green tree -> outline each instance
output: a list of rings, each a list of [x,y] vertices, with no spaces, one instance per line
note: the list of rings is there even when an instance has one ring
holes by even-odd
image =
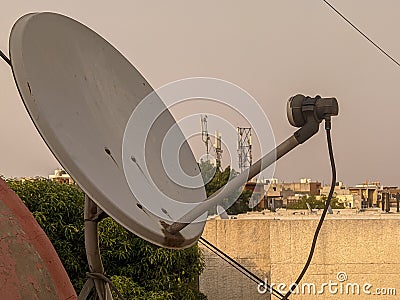
[[[330,205],[332,209],[344,209],[345,207],[344,203],[339,202],[339,199],[337,197],[333,196],[331,200]],[[321,200],[324,204],[327,199],[327,197],[325,195],[321,197]]]
[[[152,300],[167,299],[198,300],[207,298],[197,290],[196,281],[204,267],[202,255],[197,245],[184,250],[173,250],[156,247],[131,233],[110,218],[106,218],[100,222],[99,227],[100,247],[106,272],[111,278],[122,294],[128,299],[147,299]],[[85,274],[88,270],[84,243],[84,223],[83,218],[84,194],[77,186],[57,183],[44,179],[39,179],[32,181],[20,181],[8,179],[8,183],[26,205],[45,232],[54,246],[78,294],[86,279]]]
[[[199,164],[203,179],[206,184],[205,186],[207,197],[211,196],[213,194],[226,184],[231,179],[239,174],[239,173],[232,169],[228,166],[222,171],[214,166],[208,161],[203,161],[201,160]],[[227,198],[223,200],[222,205],[224,207],[230,206],[227,204],[233,204],[226,210],[228,214],[234,215],[246,212],[251,210],[248,206],[249,200],[251,196],[252,192],[251,191],[239,189]],[[216,208],[209,211],[210,214],[216,214]]]
[[[226,210],[228,214],[232,215],[236,215],[242,213],[244,213],[248,211],[251,211],[251,209],[248,204],[249,204],[249,200],[252,194],[252,191],[250,190],[243,190],[239,197],[237,199],[232,206],[231,206]]]
[[[307,209],[307,204],[305,203],[308,203],[312,209],[323,209],[325,205],[325,201],[328,199],[324,196],[322,196],[320,200],[317,200],[315,196],[311,196],[307,197],[308,196],[304,196],[300,198],[298,202],[294,203],[290,203],[287,205],[287,209]],[[332,209],[340,209],[344,208],[344,204],[339,202],[337,198],[336,197],[332,197],[331,202],[330,204]]]

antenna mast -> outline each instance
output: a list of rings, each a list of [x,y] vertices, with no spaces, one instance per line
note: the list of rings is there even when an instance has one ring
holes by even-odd
[[[209,159],[209,147],[210,139],[207,127],[207,115],[200,115],[201,123],[201,128],[202,140],[205,144],[206,148],[206,151],[207,159]]]
[[[249,128],[237,127],[238,139],[238,147],[237,149],[239,161],[239,167],[241,173],[252,165],[252,149],[251,132],[251,128]]]
[[[223,152],[222,147],[221,139],[221,135],[219,135],[218,131],[215,131],[215,142],[214,147],[216,154],[216,166],[217,168],[221,168],[222,152]]]

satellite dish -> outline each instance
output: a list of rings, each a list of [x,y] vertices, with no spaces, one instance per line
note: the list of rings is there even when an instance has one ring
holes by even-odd
[[[123,169],[122,156],[122,147],[124,131],[132,112],[147,95],[153,92],[152,88],[141,74],[116,49],[100,36],[82,24],[70,18],[58,14],[45,12],[29,14],[22,17],[15,23],[10,36],[10,57],[15,80],[22,99],[31,118],[45,142],[60,163],[90,198],[110,216],[129,230],[141,237],[160,246],[172,248],[184,248],[193,245],[199,238],[203,230],[205,221],[192,223],[181,230],[178,236],[168,234],[162,224],[169,220],[167,210],[164,218],[149,211],[139,203],[129,188]],[[150,130],[146,142],[146,156],[151,162],[151,170],[158,170],[155,180],[160,189],[164,188],[175,196],[177,201],[185,203],[206,199],[205,189],[201,183],[198,188],[186,188],[172,181],[163,170],[160,157],[160,140],[166,129],[173,127],[176,122],[162,101],[153,102],[154,109],[163,112],[159,119],[159,125]],[[201,173],[186,140],[182,145],[179,154],[182,169]],[[148,129],[136,128],[140,131]]]

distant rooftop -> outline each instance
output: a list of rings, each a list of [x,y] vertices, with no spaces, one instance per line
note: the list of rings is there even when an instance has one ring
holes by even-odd
[[[317,210],[315,214],[310,214],[308,210],[293,210],[279,209],[276,213],[268,211],[270,210],[266,210],[259,212],[250,212],[242,214],[236,215],[229,215],[229,219],[237,219],[241,220],[246,219],[257,219],[290,220],[299,220],[303,219],[308,220],[312,219],[319,220],[322,214],[322,210]],[[390,213],[386,213],[379,208],[371,208],[361,211],[354,209],[334,209],[332,214],[327,214],[325,220],[336,219],[400,219],[400,213],[396,213],[396,208],[392,207]],[[208,216],[208,220],[219,219],[221,218],[218,215]]]

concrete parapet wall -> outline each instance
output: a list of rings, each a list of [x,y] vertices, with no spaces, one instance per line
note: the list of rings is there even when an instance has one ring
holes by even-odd
[[[313,260],[301,283],[307,283],[302,294],[300,284],[299,293],[289,299],[400,299],[400,218],[357,218],[329,219],[325,221],[319,236]],[[294,282],[303,267],[309,252],[313,235],[318,222],[318,216],[314,218],[277,220],[271,219],[261,219],[209,220],[202,236],[262,278],[268,278],[269,282],[290,284]],[[269,299],[264,295],[260,295],[257,290],[257,285],[207,249],[204,249],[206,268],[200,278],[200,290],[208,295],[209,300],[240,299]],[[390,293],[395,295],[377,295],[378,292]]]

